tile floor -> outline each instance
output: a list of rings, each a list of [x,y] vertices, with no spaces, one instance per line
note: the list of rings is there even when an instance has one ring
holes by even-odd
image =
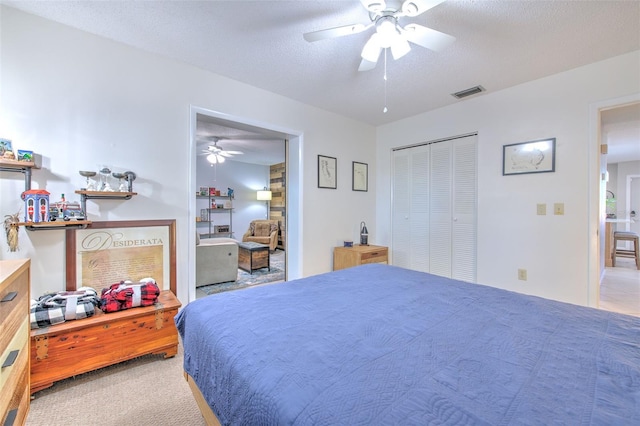
[[[640,270],[637,270],[633,259],[624,259],[618,258],[616,261],[616,267],[607,267],[600,288],[600,309],[628,314],[636,316],[640,316]]]

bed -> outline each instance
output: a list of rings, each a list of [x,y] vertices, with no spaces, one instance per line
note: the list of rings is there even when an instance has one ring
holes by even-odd
[[[640,318],[528,296],[491,287],[467,283],[387,265],[371,264],[287,282],[216,294],[190,303],[175,317],[184,347],[184,370],[204,414],[210,408],[208,424],[218,421],[224,425],[294,425],[559,424],[636,424],[640,418]]]

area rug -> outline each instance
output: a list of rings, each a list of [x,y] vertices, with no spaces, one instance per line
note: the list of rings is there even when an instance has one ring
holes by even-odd
[[[245,271],[238,269],[238,277],[236,281],[215,284],[198,287],[198,290],[208,295],[249,287],[255,285],[285,280],[285,252],[278,250],[270,254],[270,271],[267,267],[256,270],[251,274]]]

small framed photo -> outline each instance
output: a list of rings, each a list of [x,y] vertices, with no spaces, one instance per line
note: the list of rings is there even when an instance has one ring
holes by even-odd
[[[318,155],[318,187],[321,188],[337,189],[337,159],[333,157],[330,157],[322,155]]]
[[[33,151],[27,150],[19,150],[21,149],[17,150],[18,154],[18,161],[27,162],[33,162]]]
[[[555,156],[556,138],[544,139],[506,145],[503,146],[503,175],[510,175],[551,172],[555,172]]]
[[[13,153],[12,141],[8,139],[6,139],[0,138],[0,157],[4,156],[5,152],[9,152]]]
[[[354,161],[352,163],[352,191],[359,191],[368,192],[368,164]]]

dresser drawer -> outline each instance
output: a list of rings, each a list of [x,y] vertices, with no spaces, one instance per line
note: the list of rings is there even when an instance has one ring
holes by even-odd
[[[0,353],[7,346],[19,327],[29,310],[28,290],[29,286],[28,277],[27,273],[19,275],[15,280],[6,284],[0,291],[0,300],[14,293],[15,295],[10,301],[0,302]]]
[[[374,251],[361,253],[361,264],[374,263],[386,263],[388,258],[388,252],[387,248],[381,248]]]
[[[12,339],[0,356],[0,363],[3,365],[11,360],[11,363],[0,370],[0,413],[7,412],[22,405],[23,393],[28,390],[28,385],[29,339],[29,318],[24,318],[19,330]],[[16,354],[15,358],[12,356]]]

